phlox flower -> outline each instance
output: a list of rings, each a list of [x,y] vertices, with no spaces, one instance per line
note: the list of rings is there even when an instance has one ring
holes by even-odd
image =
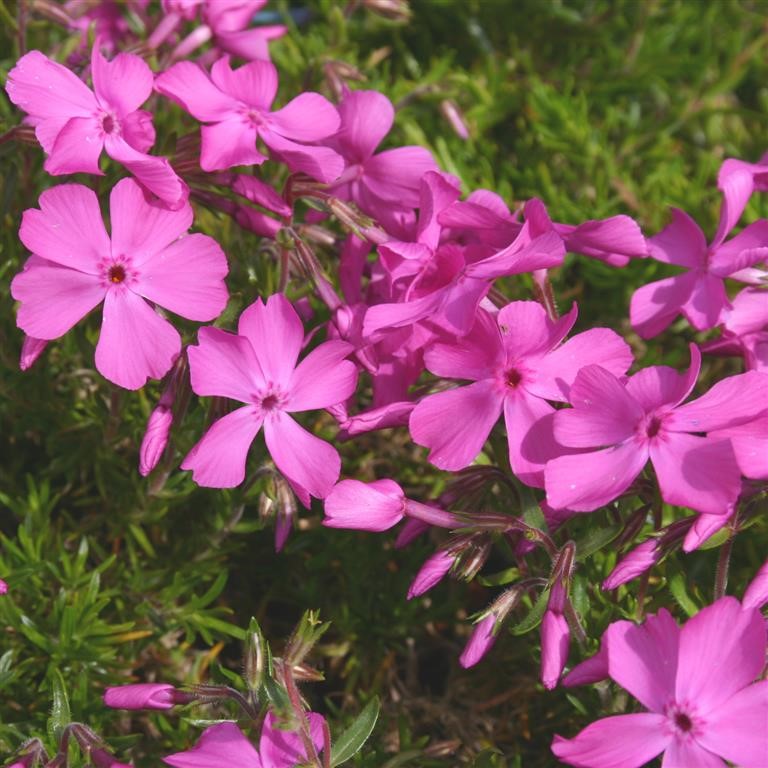
[[[270,711],[267,715],[262,729],[258,751],[234,723],[225,722],[211,726],[204,731],[195,746],[191,750],[175,753],[163,758],[163,762],[175,768],[220,768],[225,765],[234,768],[292,768],[307,761],[307,756],[300,736],[295,732],[279,728],[274,714]],[[307,716],[312,741],[318,751],[322,750],[324,742],[323,733],[324,718],[320,714],[309,712]]]
[[[8,590],[8,586],[7,582],[2,579],[0,579],[0,596],[7,594]]]
[[[630,308],[630,318],[633,327],[642,338],[651,338],[665,329],[681,313],[696,330],[706,330],[717,325],[724,310],[731,307],[725,288],[724,279],[728,277],[738,278],[745,269],[768,258],[768,220],[761,220],[747,226],[731,240],[725,241],[726,231],[721,227],[712,243],[708,246],[703,232],[692,218],[680,209],[672,208],[672,222],[658,234],[648,240],[651,258],[686,269],[683,273],[642,286],[633,293]]]
[[[582,768],[638,768],[663,753],[662,768],[725,768],[724,759],[743,768],[763,768],[768,762],[768,681],[755,682],[765,667],[766,625],[758,609],[744,609],[737,599],[726,596],[701,610],[680,629],[665,608],[639,626],[624,620],[610,625],[603,638],[603,646],[594,670],[585,672],[580,682],[595,680],[604,672],[642,703],[647,711],[608,717],[594,722],[570,740],[555,735],[551,750],[565,763]]]
[[[201,128],[202,145],[200,164],[205,171],[221,170],[240,165],[260,165],[268,158],[255,147],[258,137],[294,171],[301,171],[323,182],[333,181],[343,170],[343,159],[330,148],[301,143],[319,141],[335,133],[339,125],[339,115],[331,103],[318,93],[304,92],[277,111],[270,111],[277,92],[278,78],[276,67],[269,61],[254,61],[233,70],[226,55],[214,63],[209,76],[199,65],[189,62],[179,62],[157,77],[155,87],[157,91],[177,102],[197,119],[205,123]]]
[[[55,175],[83,172],[100,175],[99,159],[103,149],[113,159],[127,168],[143,185],[171,207],[180,207],[188,197],[188,189],[166,159],[145,154],[156,140],[150,112],[138,108],[152,95],[153,73],[141,58],[132,54],[120,53],[110,63],[103,57],[96,42],[92,48],[91,68],[94,90],[90,89],[71,71],[38,51],[32,51],[23,56],[8,74],[6,90],[12,102],[29,115],[39,141],[48,156],[44,166],[48,173]]]
[[[260,298],[240,315],[237,334],[210,327],[200,329],[198,346],[191,346],[188,351],[192,389],[199,395],[226,397],[246,404],[216,421],[183,461],[182,469],[192,470],[195,482],[206,487],[234,487],[243,481],[248,449],[263,425],[267,448],[277,466],[307,507],[310,495],[324,499],[337,480],[340,472],[340,458],[335,448],[306,431],[287,414],[325,408],[347,399],[354,392],[358,371],[353,363],[344,359],[354,348],[344,341],[330,341],[319,345],[297,365],[297,360],[304,338],[302,323],[293,307],[282,294],[275,294],[264,304]]]
[[[514,472],[524,482],[542,487],[544,462],[562,451],[552,438],[550,421],[555,410],[547,401],[567,402],[571,384],[582,366],[598,361],[618,375],[623,374],[632,362],[631,350],[614,331],[602,328],[592,329],[563,342],[576,320],[577,307],[555,322],[549,319],[543,306],[533,301],[516,301],[501,309],[495,317],[481,309],[470,333],[462,338],[432,344],[425,353],[425,366],[438,377],[469,380],[474,383],[424,397],[411,413],[409,425],[413,441],[430,449],[429,460],[441,469],[457,470],[467,466],[476,458],[502,412],[506,423],[510,462]]]
[[[435,161],[428,149],[417,146],[400,147],[373,154],[393,125],[395,111],[389,99],[377,91],[361,90],[346,92],[338,107],[341,122],[338,133],[324,142],[342,155],[346,163],[346,169],[330,188],[333,194],[341,199],[354,201],[362,211],[375,218],[388,230],[393,217],[409,213],[420,203],[420,181],[426,172],[439,170]]]
[[[604,446],[599,450],[554,458],[546,464],[545,477],[548,503],[555,508],[590,511],[608,503],[624,492],[650,459],[655,471],[664,502],[722,516],[731,511],[741,489],[740,472],[730,440],[696,434],[734,427],[750,421],[765,408],[768,401],[768,375],[752,372],[723,379],[697,400],[683,404],[691,392],[699,374],[701,355],[696,346],[691,344],[691,366],[684,376],[665,366],[649,367],[630,377],[625,385],[614,375],[598,365],[590,365],[580,370],[569,393],[573,409],[559,411],[554,417],[554,435],[559,443],[570,448],[591,449]]]
[[[105,230],[96,194],[83,185],[64,184],[43,191],[39,201],[40,208],[24,211],[19,237],[32,254],[11,284],[11,295],[21,303],[16,323],[28,336],[47,341],[62,336],[99,304],[104,303],[101,331],[95,354],[96,368],[109,380],[127,389],[139,389],[147,379],[164,377],[181,350],[181,338],[169,321],[160,316],[149,302],[194,321],[210,321],[220,314],[229,298],[224,279],[228,271],[226,257],[216,241],[203,234],[186,234],[193,221],[193,211],[187,203],[175,212],[149,202],[139,184],[132,179],[122,179],[110,193],[111,238]]]

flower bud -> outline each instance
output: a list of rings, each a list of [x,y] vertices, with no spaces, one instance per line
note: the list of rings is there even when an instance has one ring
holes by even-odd
[[[4,595],[7,594],[9,587],[8,589],[8,584],[2,579],[0,579],[0,595]]]
[[[297,511],[296,504],[296,499],[294,493],[287,483],[280,477],[276,477],[275,482],[277,499],[276,504],[275,533],[275,548],[276,552],[280,552],[284,546],[292,530]]]
[[[25,335],[20,355],[19,365],[21,370],[26,371],[35,363],[47,346],[48,341],[39,339]]]
[[[544,615],[541,627],[541,681],[549,691],[556,687],[566,663],[569,645],[570,633],[566,619],[562,614],[547,610]]]
[[[745,608],[754,608],[761,609],[768,601],[768,559],[757,572],[745,591],[742,603]]]
[[[602,584],[602,590],[612,590],[644,573],[658,562],[662,554],[658,539],[653,538],[645,541],[625,555],[617,564],[609,575]]]
[[[604,680],[609,677],[607,649],[604,643],[596,654],[577,665],[563,678],[562,682],[565,687],[570,687],[595,683]]]
[[[464,524],[461,518],[454,513],[443,510],[436,506],[429,504],[425,504],[409,499],[405,499],[405,514],[412,518],[418,519],[433,526],[445,528],[459,528]]]
[[[258,622],[252,617],[246,638],[244,657],[244,679],[250,691],[255,692],[261,687],[266,661],[266,644]]]
[[[442,580],[451,568],[455,560],[455,556],[451,553],[445,550],[439,550],[425,561],[413,580],[408,590],[407,597],[409,600],[421,595],[429,590]]]
[[[379,532],[387,530],[402,520],[405,512],[405,496],[399,485],[389,478],[367,483],[352,479],[340,481],[325,498],[325,518],[323,522],[324,526]]]
[[[456,133],[461,139],[466,140],[469,138],[469,132],[465,122],[457,106],[452,100],[444,99],[440,105],[440,109],[443,115]]]
[[[139,471],[142,476],[146,477],[158,464],[166,448],[173,420],[172,409],[160,404],[151,413],[140,448],[139,457]]]
[[[176,703],[184,703],[177,694],[181,694],[181,698],[188,696],[178,691],[171,684],[157,683],[139,683],[106,688],[103,697],[104,704],[109,707],[118,709],[135,710],[147,709],[162,710],[171,709]]]
[[[477,664],[493,645],[496,639],[494,632],[496,621],[494,614],[490,613],[483,618],[476,626],[458,661],[464,669],[469,668]]]

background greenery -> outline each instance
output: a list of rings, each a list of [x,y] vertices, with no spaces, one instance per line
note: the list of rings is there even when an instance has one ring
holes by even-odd
[[[152,680],[185,683],[227,679],[225,670],[239,671],[242,630],[255,615],[277,651],[305,608],[316,608],[332,625],[313,657],[327,680],[303,689],[315,709],[330,715],[335,734],[377,693],[384,701],[383,715],[359,765],[552,765],[548,746],[555,731],[568,736],[604,711],[593,690],[545,693],[538,683],[538,633],[503,637],[479,668],[463,672],[456,661],[471,628],[467,616],[483,608],[498,590],[491,586],[445,582],[422,599],[406,602],[407,585],[439,538],[396,551],[393,537],[324,530],[320,505],[304,513],[283,554],[274,554],[271,526],[259,516],[259,494],[271,489],[257,482],[246,492],[201,490],[175,466],[204,429],[209,403],[195,401],[174,436],[171,463],[146,480],[136,472],[138,444],[160,390],[157,383],[138,393],[119,392],[93,370],[93,349],[100,321],[98,313],[49,348],[33,370],[21,374],[16,364],[23,334],[16,328],[8,284],[27,256],[16,235],[21,215],[47,186],[64,181],[44,175],[40,148],[9,142],[0,144],[0,290],[6,301],[0,320],[0,574],[12,587],[0,604],[0,757],[28,736],[45,734],[56,669],[66,682],[74,718],[89,723],[140,766],[156,765],[158,755],[190,746],[199,730],[182,715],[127,714],[104,709],[99,698],[105,685]],[[355,66],[364,79],[352,86],[379,89],[400,107],[389,145],[416,143],[430,147],[443,168],[461,177],[465,189],[495,189],[511,203],[539,195],[556,221],[575,222],[622,212],[635,216],[649,235],[666,223],[668,205],[682,206],[712,235],[718,216],[717,168],[726,156],[756,160],[767,147],[768,76],[766,2],[582,0],[414,0],[408,23],[396,23],[362,7],[345,16],[343,2],[307,2],[311,19],[271,46],[285,101],[307,86],[330,93],[322,72],[330,60]],[[628,300],[635,287],[666,272],[657,264],[638,262],[623,270],[574,257],[552,275],[560,305],[580,302],[579,330],[604,323],[624,333],[644,363],[687,364],[687,341],[698,338],[682,322],[654,342],[644,344],[628,329]],[[432,471],[401,429],[340,446],[345,477],[394,477],[419,499],[443,490],[447,476]],[[231,261],[232,316],[239,307],[275,289],[276,269],[255,236],[241,231],[224,217],[198,208],[195,226],[220,240]],[[650,608],[672,602],[670,583],[675,583],[679,616],[710,600],[716,551],[672,559],[650,581]],[[634,612],[634,588],[605,596],[596,587],[615,561],[615,553],[600,552],[581,567],[577,595],[591,638],[597,638],[607,622]],[[764,518],[736,540],[731,585],[738,595],[768,547]],[[26,26],[26,46],[54,54],[68,44],[66,32],[33,13]],[[6,2],[0,40],[2,80],[20,54],[14,4]],[[440,101],[451,98],[464,113],[472,138],[460,140],[440,113]],[[159,138],[183,130],[181,112],[159,101],[155,119]],[[708,379],[740,371],[738,361],[707,360]],[[0,134],[22,118],[4,97],[0,99]],[[485,571],[501,571],[514,563],[508,550],[498,547]],[[747,209],[747,221],[768,214],[764,198],[756,198]],[[528,295],[524,279],[502,286],[510,297]],[[572,530],[577,537],[604,521],[598,513]],[[98,189],[105,194],[120,173],[112,163]],[[483,502],[504,508],[510,501],[498,491]],[[531,569],[546,576],[547,562],[536,554]],[[308,286],[294,281],[291,296],[308,292]],[[329,420],[311,425],[332,435]],[[265,458],[256,449],[250,466]]]

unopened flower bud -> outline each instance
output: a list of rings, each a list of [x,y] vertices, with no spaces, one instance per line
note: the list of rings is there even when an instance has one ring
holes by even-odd
[[[283,659],[289,669],[301,665],[304,659],[325,632],[330,625],[320,621],[317,613],[312,611],[306,611],[291,636],[286,647]]]
[[[363,5],[370,11],[391,21],[408,22],[411,16],[411,11],[407,0],[363,0]]]
[[[661,557],[662,552],[657,539],[653,538],[645,541],[629,552],[619,561],[602,585],[602,590],[612,590],[644,573],[657,563]]]
[[[122,763],[116,760],[114,755],[105,749],[99,748],[89,750],[90,762],[94,768],[134,768],[129,764]]]
[[[768,559],[757,572],[746,589],[742,603],[745,608],[754,608],[761,609],[768,601]]]
[[[255,692],[261,687],[266,661],[266,644],[258,622],[252,617],[246,638],[244,656],[244,679],[250,691]]]
[[[391,479],[383,479],[368,483],[352,479],[346,479],[337,483],[325,499],[325,518],[322,524],[328,527],[382,532],[392,527],[402,520],[406,507],[406,499],[400,486]]]
[[[161,683],[140,683],[111,687],[107,688],[103,695],[104,704],[109,707],[118,709],[133,710],[149,709],[160,710],[170,709],[178,703],[186,703],[187,694],[176,690],[173,685]]]
[[[2,579],[0,579],[0,595],[4,595],[7,594],[9,587],[8,589],[8,584]]]
[[[524,590],[517,587],[512,587],[504,592],[491,604],[486,613],[476,625],[472,634],[460,657],[459,661],[462,667],[468,668],[478,663],[494,644],[501,626],[508,615],[521,599]]]
[[[565,687],[570,687],[595,683],[606,679],[609,675],[607,650],[605,645],[603,644],[597,654],[584,661],[577,665],[563,678],[562,682]]]
[[[42,763],[47,763],[49,759],[46,751],[41,741],[37,738],[33,738],[22,745],[15,757],[15,762],[9,765],[8,768],[35,768]]]
[[[439,550],[426,560],[416,575],[411,584],[408,591],[407,596],[409,600],[421,595],[429,590],[442,580],[454,564],[455,556],[447,550]]]
[[[47,346],[48,341],[39,339],[25,335],[20,355],[19,366],[22,371],[28,370],[35,363]]]
[[[451,100],[446,99],[441,102],[440,107],[442,113],[455,132],[461,139],[466,140],[469,138],[469,132],[463,117],[456,104]]]
[[[454,513],[443,510],[435,506],[421,503],[410,499],[406,499],[405,508],[405,514],[410,517],[415,518],[434,526],[445,528],[458,528],[465,524],[460,517]]]
[[[164,405],[158,405],[151,413],[140,448],[139,457],[139,471],[142,476],[146,477],[158,464],[167,446],[171,427],[173,422],[172,410]]]
[[[555,688],[565,666],[569,649],[570,631],[566,620],[562,613],[546,610],[541,627],[541,681],[549,691]]]
[[[275,477],[276,493],[275,548],[276,552],[280,552],[284,546],[292,529],[296,515],[296,499],[292,490],[282,477]]]
[[[487,536],[474,536],[470,541],[458,554],[455,570],[457,577],[470,582],[477,574],[485,563],[490,553],[491,547],[491,542]]]

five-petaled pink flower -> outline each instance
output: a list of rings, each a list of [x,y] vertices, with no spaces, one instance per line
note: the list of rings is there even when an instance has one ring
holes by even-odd
[[[766,623],[757,609],[744,609],[737,599],[726,596],[701,611],[680,628],[665,609],[639,626],[623,620],[610,625],[604,636],[599,667],[607,666],[608,676],[638,699],[648,711],[608,717],[594,722],[569,741],[556,735],[551,749],[564,763],[581,768],[638,768],[664,752],[663,768],[725,768],[721,758],[745,768],[764,768],[768,763],[768,680],[754,682],[765,668],[766,642]]]
[[[160,378],[168,371],[181,350],[181,338],[173,326],[156,312],[149,302],[194,321],[210,321],[220,314],[229,298],[224,279],[228,271],[226,257],[216,241],[203,234],[186,234],[193,221],[193,211],[188,204],[174,211],[150,203],[139,185],[132,179],[123,179],[113,188],[110,197],[111,239],[105,230],[96,193],[81,185],[60,185],[44,191],[39,199],[40,209],[25,210],[19,236],[32,255],[11,284],[11,295],[21,303],[16,324],[31,337],[48,341],[62,336],[99,304],[104,301],[102,328],[95,354],[96,368],[109,380],[128,389],[139,389],[148,378]]]
[[[681,405],[693,390],[700,368],[701,356],[697,347],[691,344],[691,366],[684,376],[665,366],[653,366],[641,370],[624,383],[599,365],[590,365],[580,370],[571,389],[570,398],[573,408],[559,411],[554,418],[554,436],[560,444],[573,448],[604,448],[584,453],[556,457],[547,463],[545,473],[547,500],[552,507],[590,512],[610,502],[625,491],[650,459],[655,471],[664,502],[722,516],[731,510],[741,490],[740,471],[730,440],[696,434],[731,428],[750,421],[763,410],[768,399],[768,375],[752,372],[723,379],[697,400]]]
[[[429,460],[442,469],[457,470],[467,466],[476,458],[503,410],[506,424],[511,466],[516,475],[527,484],[542,486],[545,460],[562,452],[552,438],[550,422],[555,410],[546,400],[567,401],[570,386],[582,366],[598,362],[617,375],[623,374],[632,362],[631,350],[615,332],[604,328],[592,329],[563,342],[576,320],[577,307],[556,322],[549,320],[543,307],[535,301],[517,301],[505,306],[495,318],[484,311],[479,311],[471,332],[462,338],[433,344],[425,354],[425,366],[434,374],[442,377],[473,380],[472,384],[431,395],[421,400],[410,416],[410,430],[415,442],[430,449]]]
[[[145,154],[156,140],[151,113],[138,108],[152,95],[153,73],[141,58],[133,54],[121,53],[108,63],[95,43],[92,50],[91,68],[94,90],[89,89],[73,72],[37,51],[31,51],[21,58],[9,73],[6,87],[10,100],[29,115],[39,141],[48,156],[44,167],[52,176],[81,172],[102,175],[98,160],[103,149],[113,159],[125,166],[141,183],[171,207],[180,207],[188,197],[188,188],[176,174],[166,159]]]
[[[199,330],[199,345],[188,349],[192,387],[198,395],[227,397],[247,404],[217,420],[184,460],[181,468],[193,470],[194,481],[203,486],[223,488],[236,486],[243,481],[248,449],[263,425],[266,445],[275,463],[305,505],[309,506],[309,495],[324,499],[337,480],[340,472],[340,458],[335,448],[308,432],[287,414],[324,408],[345,401],[356,390],[357,370],[353,363],[344,359],[354,348],[344,341],[329,341],[318,346],[297,366],[297,360],[304,338],[302,323],[292,306],[281,293],[269,297],[266,306],[260,298],[240,315],[237,334],[210,327]]]
[[[189,62],[179,62],[157,77],[155,89],[178,102],[197,119],[205,123],[201,128],[202,144],[200,164],[205,171],[221,170],[240,165],[259,165],[268,158],[255,147],[258,137],[294,171],[301,171],[323,182],[330,182],[343,171],[343,159],[330,148],[301,143],[318,141],[335,133],[339,125],[339,115],[331,103],[318,93],[304,92],[277,111],[270,111],[278,88],[277,70],[271,62],[256,60],[233,70],[227,55],[214,63],[209,76],[199,65]]]

